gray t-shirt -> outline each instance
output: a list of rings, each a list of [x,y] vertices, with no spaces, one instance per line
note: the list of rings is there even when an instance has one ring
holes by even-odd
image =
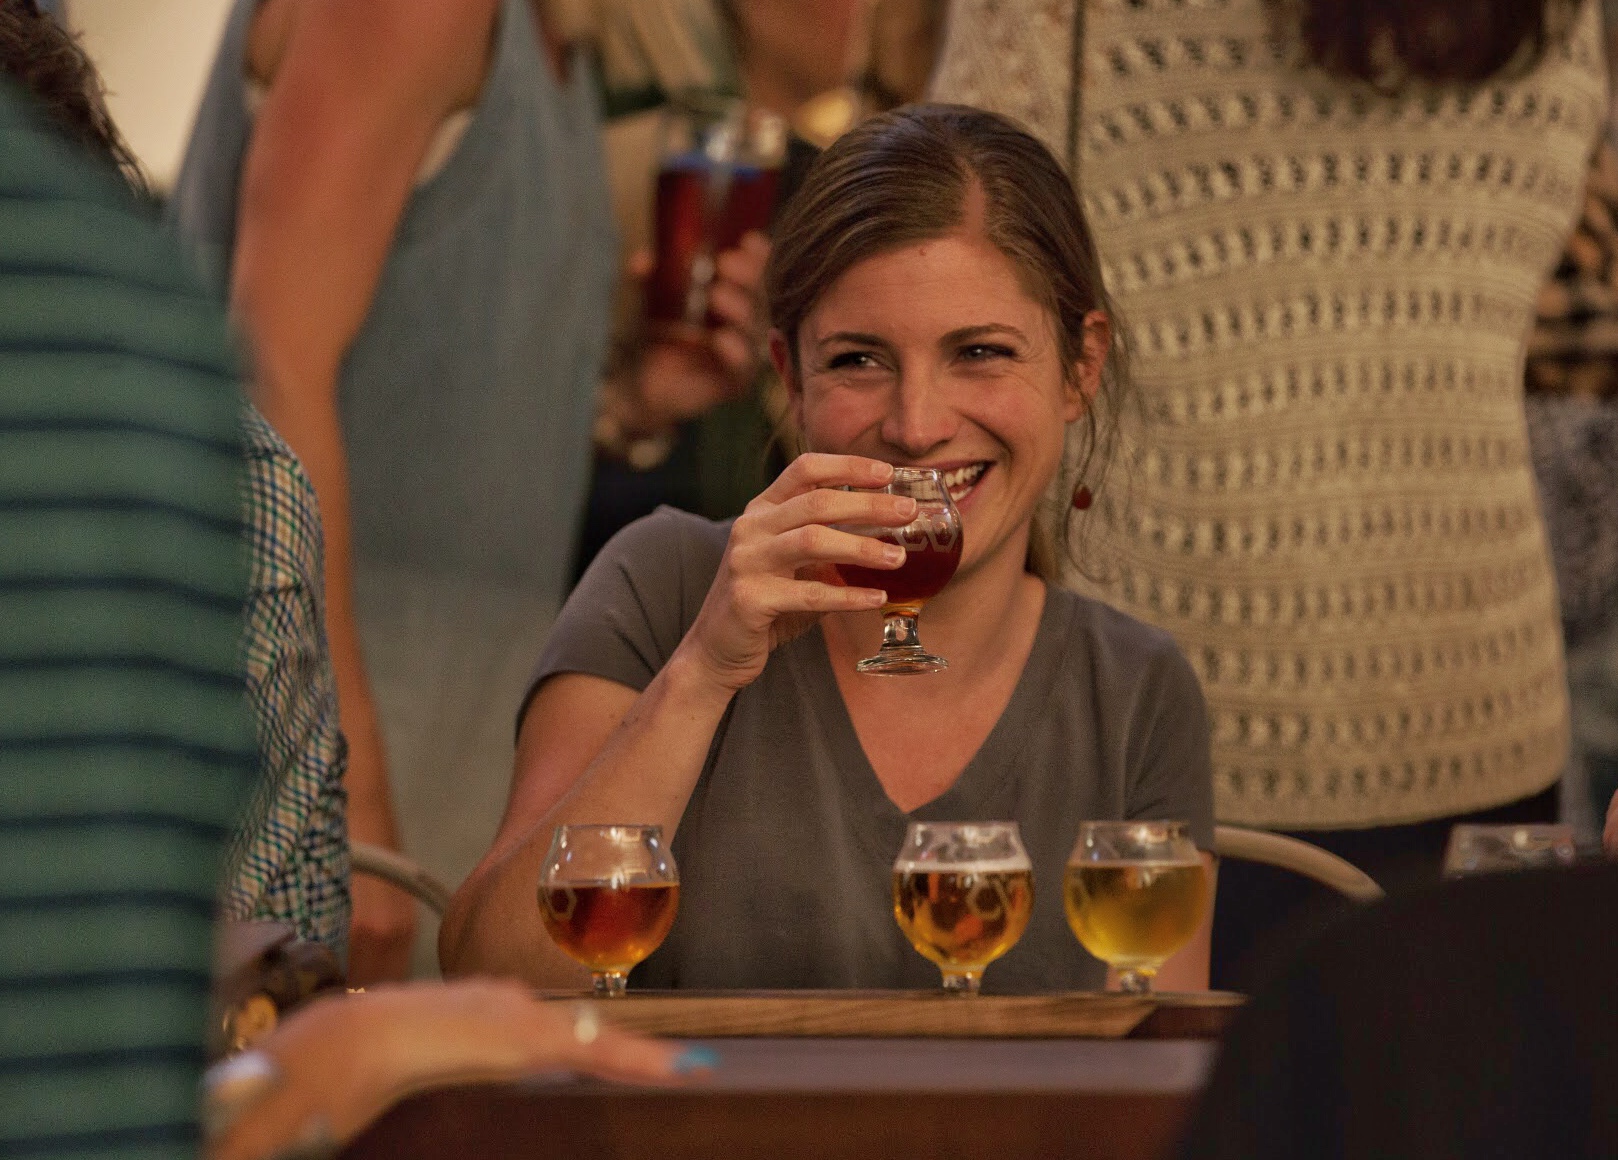
[[[985,973],[984,990],[1005,993],[1101,987],[1105,968],[1083,951],[1064,922],[1061,875],[1081,819],[1179,818],[1188,820],[1200,847],[1211,845],[1212,815],[1208,725],[1198,681],[1168,635],[1064,589],[1048,591],[1036,643],[1005,712],[955,783],[936,799],[906,815],[887,797],[861,746],[836,682],[819,628],[775,650],[759,679],[735,696],[717,732],[672,846],[683,883],[678,917],[666,942],[631,977],[636,986],[695,988],[936,988],[939,971],[912,949],[895,923],[890,892],[891,866],[910,820],[1017,820],[1034,867],[1036,909],[1023,939]],[[533,687],[557,672],[585,672],[643,690],[672,653],[698,613],[723,554],[730,526],[664,508],[624,529],[600,553],[567,603],[540,658]]]

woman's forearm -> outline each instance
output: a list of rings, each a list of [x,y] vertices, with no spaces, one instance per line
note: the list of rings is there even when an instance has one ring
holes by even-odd
[[[716,729],[733,695],[679,650],[642,693],[570,791],[462,888],[445,919],[440,941],[441,966],[448,975],[478,973],[516,976],[538,986],[566,988],[585,985],[587,973],[556,947],[544,930],[538,913],[537,882],[556,825],[575,823],[661,824],[670,843],[701,772]]]

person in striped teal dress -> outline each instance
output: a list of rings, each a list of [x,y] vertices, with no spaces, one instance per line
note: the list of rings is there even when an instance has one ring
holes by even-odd
[[[240,512],[244,471],[237,368],[222,307],[194,283],[176,246],[115,176],[87,162],[8,90],[0,93],[0,1155],[190,1157],[197,1151],[196,1092],[202,1066],[211,930],[222,858],[258,767],[243,685],[241,646],[247,567]]]

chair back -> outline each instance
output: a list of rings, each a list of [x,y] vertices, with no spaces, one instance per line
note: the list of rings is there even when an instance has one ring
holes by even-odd
[[[1217,825],[1214,836],[1214,853],[1222,858],[1227,857],[1256,862],[1295,872],[1322,884],[1357,902],[1368,903],[1383,899],[1384,892],[1374,879],[1348,861],[1316,845],[1277,833],[1235,826]]]

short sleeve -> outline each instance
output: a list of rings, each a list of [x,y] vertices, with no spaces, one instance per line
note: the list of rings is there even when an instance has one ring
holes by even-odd
[[[535,692],[548,677],[566,672],[598,676],[642,691],[667,661],[697,615],[722,558],[730,526],[664,507],[621,530],[597,555],[566,602],[543,649],[518,714],[518,727]]]
[[[1214,826],[1209,722],[1204,697],[1194,671],[1171,639],[1155,632],[1156,646],[1147,660],[1129,734],[1126,817],[1142,819],[1182,819],[1188,821],[1199,849],[1212,850]]]

